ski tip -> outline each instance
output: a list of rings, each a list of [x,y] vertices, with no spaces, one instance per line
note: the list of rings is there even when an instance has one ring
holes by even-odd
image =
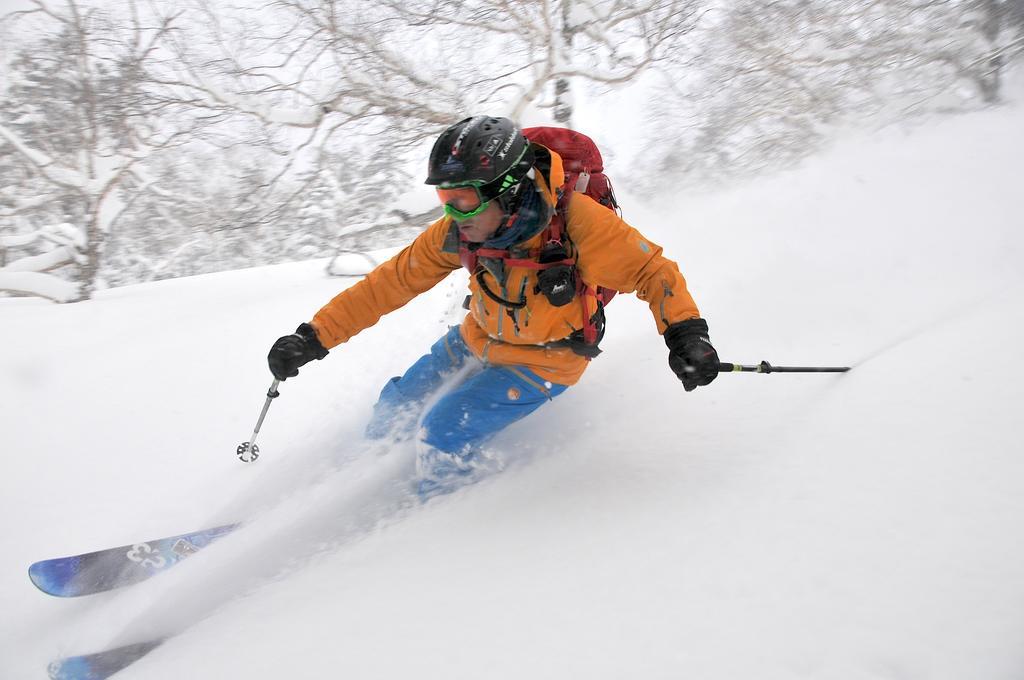
[[[66,591],[64,586],[68,585],[68,578],[58,560],[47,560],[34,563],[28,567],[28,574],[31,581],[41,592],[58,597],[69,597],[75,594]]]
[[[71,657],[50,663],[48,670],[48,677],[52,680],[80,680],[84,678],[90,678],[94,677],[89,661],[83,657]]]
[[[166,638],[159,638],[151,641],[126,645],[95,653],[78,656],[65,657],[51,663],[48,668],[48,673],[51,680],[104,680],[137,661],[165,642]]]

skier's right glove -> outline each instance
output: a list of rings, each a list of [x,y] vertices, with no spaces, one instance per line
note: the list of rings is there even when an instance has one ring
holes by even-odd
[[[314,328],[309,323],[303,323],[298,326],[295,333],[279,338],[273,345],[268,355],[268,362],[270,370],[276,379],[281,380],[298,375],[298,368],[315,359],[319,360],[327,356],[328,352],[320,342],[316,335]]]

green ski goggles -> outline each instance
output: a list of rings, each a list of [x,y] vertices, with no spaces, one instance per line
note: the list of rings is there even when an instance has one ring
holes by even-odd
[[[481,189],[485,185],[481,182],[473,182],[455,186],[437,187],[437,193],[444,207],[445,213],[456,221],[463,221],[471,218],[485,211],[494,197],[485,197]]]
[[[530,149],[527,145],[505,173],[488,182],[481,180],[471,180],[446,184],[437,187],[437,192],[446,214],[456,221],[463,221],[480,214],[488,208],[491,201],[495,200],[523,180],[532,164],[533,155],[526,156]]]

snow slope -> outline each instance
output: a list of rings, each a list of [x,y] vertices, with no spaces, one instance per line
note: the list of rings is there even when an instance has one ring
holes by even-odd
[[[686,395],[670,372],[647,307],[628,295],[613,302],[605,350],[581,384],[493,443],[506,471],[462,492],[416,507],[395,481],[410,473],[411,451],[401,446],[384,451],[360,443],[358,432],[384,379],[401,371],[443,332],[462,282],[448,281],[283,384],[261,434],[262,459],[251,466],[235,461],[234,446],[248,437],[270,380],[263,363],[270,341],[308,317],[348,282],[323,275],[323,261],[276,266],[103,291],[94,301],[64,307],[22,298],[0,300],[0,421],[4,454],[0,484],[0,678],[36,678],[52,658],[169,633],[179,634],[118,678],[509,678],[1010,679],[1024,674],[1024,459],[1017,420],[1024,404],[1022,230],[1019,203],[1024,136],[1020,107],[943,120],[910,133],[894,130],[853,138],[797,170],[706,197],[667,197],[657,206],[623,195],[627,218],[681,263],[724,361],[856,365],[846,376],[724,375],[711,387]],[[252,518],[250,526],[144,586],[79,600],[57,600],[35,592],[24,572],[33,560],[173,533],[240,517]]]

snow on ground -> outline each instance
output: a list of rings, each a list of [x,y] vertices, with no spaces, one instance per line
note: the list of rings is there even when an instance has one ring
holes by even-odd
[[[1016,419],[1024,405],[1022,227],[1018,204],[1024,139],[1019,107],[943,120],[910,133],[893,130],[854,138],[791,172],[701,197],[665,196],[658,205],[622,195],[627,217],[681,263],[724,361],[856,365],[847,375],[724,375],[712,386],[687,395],[667,368],[666,351],[644,304],[626,295],[612,303],[606,349],[580,385],[493,442],[508,469],[464,491],[417,507],[394,481],[408,475],[413,456],[406,446],[383,451],[360,442],[359,432],[382,382],[403,369],[443,332],[463,282],[446,282],[283,384],[263,427],[260,462],[243,466],[232,451],[249,436],[270,379],[263,360],[272,340],[305,319],[350,281],[324,276],[322,260],[106,290],[91,302],[62,306],[27,299],[0,299],[0,424],[5,452],[0,483],[0,678],[41,678],[50,659],[169,633],[180,633],[118,678],[513,678],[1010,679],[1024,674],[1024,463]],[[146,585],[88,598],[62,601],[39,594],[24,573],[33,560],[155,537],[239,518],[252,518],[249,526]]]

